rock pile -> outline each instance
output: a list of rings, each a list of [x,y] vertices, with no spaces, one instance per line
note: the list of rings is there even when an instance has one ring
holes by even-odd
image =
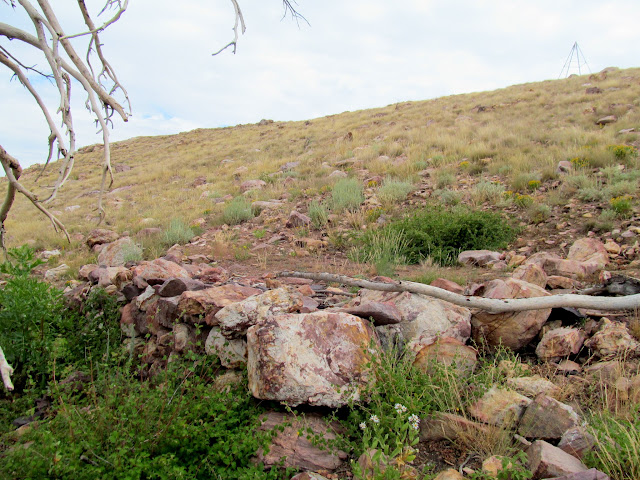
[[[640,377],[615,373],[621,355],[628,359],[640,355],[640,345],[631,335],[625,323],[604,317],[600,312],[568,312],[560,308],[494,315],[408,292],[394,293],[361,289],[357,296],[304,279],[236,278],[229,272],[204,262],[197,256],[186,260],[175,249],[163,258],[130,265],[122,262],[119,252],[129,244],[128,238],[116,239],[101,231],[87,242],[93,248],[103,245],[99,258],[102,264],[82,267],[80,276],[121,296],[129,302],[122,309],[121,325],[131,349],[140,355],[149,376],[186,351],[217,356],[227,369],[247,369],[250,391],[257,399],[274,400],[293,407],[301,404],[338,408],[363,399],[363,392],[373,384],[369,361],[379,348],[406,347],[415,357],[415,365],[427,371],[433,359],[454,367],[463,374],[473,373],[478,353],[466,342],[533,351],[541,363],[555,366],[558,372],[583,373],[586,378],[601,378],[628,396],[640,397]],[[587,478],[588,470],[579,459],[593,444],[582,418],[572,407],[555,399],[560,388],[540,376],[511,376],[507,388],[492,388],[468,411],[469,418],[445,413],[422,419],[421,440],[451,439],[468,429],[512,428],[521,438],[535,478]],[[521,259],[513,275],[468,288],[468,293],[489,298],[528,298],[552,295],[556,285],[564,285],[603,270],[610,256],[604,244],[587,237],[574,243],[565,259],[542,252]],[[274,438],[275,449],[260,458],[269,466],[277,455],[287,457],[287,465],[324,472],[337,469],[347,456],[342,452],[319,452],[286,429]],[[464,262],[482,265],[508,260],[504,255],[485,252],[464,252]],[[269,415],[263,428],[292,421],[274,413]],[[336,433],[321,421],[313,430],[328,437]],[[68,295],[78,294],[85,286],[68,291]],[[323,478],[313,472],[302,478]],[[437,284],[447,288],[448,282],[439,280]]]

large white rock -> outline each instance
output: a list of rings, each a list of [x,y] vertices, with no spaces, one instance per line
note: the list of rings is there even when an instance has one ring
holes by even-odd
[[[347,313],[319,311],[307,314],[287,314],[270,317],[260,323],[249,328],[247,333],[249,389],[256,398],[279,401],[292,406],[304,403],[335,408],[361,399],[363,390],[374,380],[369,368],[371,358],[376,352],[370,347],[377,343],[374,331],[367,321]]]

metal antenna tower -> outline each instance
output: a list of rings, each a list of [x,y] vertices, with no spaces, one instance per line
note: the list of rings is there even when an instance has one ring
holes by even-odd
[[[562,78],[566,70],[565,78],[567,78],[570,74],[571,67],[574,62],[577,63],[578,74],[581,75],[582,73],[582,67],[586,66],[590,74],[591,72],[585,57],[582,51],[578,45],[577,40],[573,45],[569,55],[564,65],[558,78]]]

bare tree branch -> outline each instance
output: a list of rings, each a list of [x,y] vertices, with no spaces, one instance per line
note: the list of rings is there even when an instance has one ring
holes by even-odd
[[[492,314],[566,307],[616,311],[621,310],[631,310],[640,308],[640,294],[631,295],[622,297],[602,297],[568,294],[518,299],[492,299],[460,295],[443,289],[418,283],[403,281],[392,283],[373,282],[340,275],[325,273],[316,273],[294,272],[285,271],[278,274],[279,277],[297,277],[320,281],[332,282],[374,290],[397,292],[407,292],[425,295],[452,303],[463,307],[480,309]]]
[[[233,53],[236,54],[237,43],[239,36],[238,31],[238,27],[241,26],[241,33],[244,34],[246,30],[246,28],[242,12],[239,5],[237,0],[230,0],[233,5],[235,12],[235,21],[233,29],[234,35],[234,39],[226,45],[216,52],[211,55],[216,56],[217,55],[228,48],[228,47],[233,46]]]
[[[2,377],[3,383],[5,387],[8,391],[13,391],[14,387],[11,380],[11,376],[14,370],[11,366],[7,361],[5,355],[1,346],[0,347],[0,376]]]

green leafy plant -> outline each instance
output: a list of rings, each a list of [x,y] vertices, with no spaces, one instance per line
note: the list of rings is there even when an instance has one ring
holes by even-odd
[[[193,229],[188,226],[182,219],[175,218],[170,221],[170,224],[163,234],[163,244],[166,246],[171,246],[177,244],[187,244],[195,235]]]
[[[632,211],[632,197],[629,195],[624,195],[617,197],[610,199],[610,203],[612,210],[616,212],[617,216],[621,217],[625,217],[629,216]]]
[[[236,197],[224,207],[222,215],[223,222],[229,225],[236,225],[251,219],[254,217],[250,202],[245,197]]]
[[[438,207],[414,213],[411,217],[394,222],[376,231],[372,230],[365,233],[362,238],[361,256],[372,255],[380,245],[380,239],[389,238],[402,239],[401,248],[397,250],[398,256],[403,255],[408,263],[419,263],[427,257],[442,265],[450,265],[456,263],[458,254],[463,250],[492,249],[504,248],[516,233],[502,217],[495,213],[471,210],[463,207],[458,207],[448,210]]]
[[[332,210],[339,212],[346,210],[353,211],[357,210],[364,201],[363,187],[357,179],[349,178],[345,178],[337,181],[334,185],[332,190],[331,203]]]

